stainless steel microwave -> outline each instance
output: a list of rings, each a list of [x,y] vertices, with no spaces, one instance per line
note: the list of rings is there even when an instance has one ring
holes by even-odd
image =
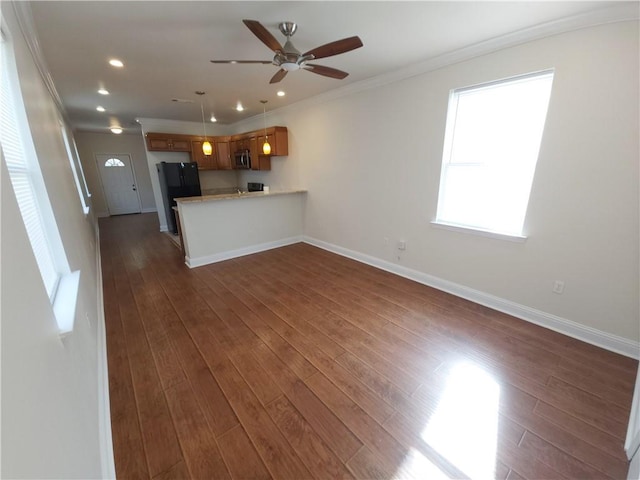
[[[234,153],[234,169],[250,169],[251,165],[250,150],[246,149],[244,150],[239,150]]]

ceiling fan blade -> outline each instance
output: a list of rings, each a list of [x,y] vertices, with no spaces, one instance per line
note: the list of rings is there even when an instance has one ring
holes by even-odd
[[[363,43],[358,36],[351,37],[335,41],[321,46],[304,53],[303,56],[312,55],[314,59],[319,59],[340,54],[362,47]]]
[[[255,36],[259,39],[268,47],[275,52],[283,50],[280,44],[272,34],[259,22],[255,20],[249,20],[245,19],[243,22],[251,31]]]
[[[270,83],[271,84],[279,82],[288,74],[287,70],[281,69],[271,78]]]
[[[216,64],[270,64],[274,63],[272,61],[252,60],[212,60],[209,62]]]
[[[303,68],[313,73],[325,76],[336,79],[343,79],[349,75],[348,73],[334,68],[320,65],[310,64],[306,64]]]

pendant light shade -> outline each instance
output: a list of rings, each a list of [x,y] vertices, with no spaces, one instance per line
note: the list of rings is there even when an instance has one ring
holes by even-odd
[[[267,100],[263,100],[259,101],[263,104],[263,116],[264,120],[265,138],[262,148],[264,156],[265,155],[270,155],[271,153],[271,147],[268,141],[268,136],[266,132],[266,106]]]
[[[206,133],[206,129],[204,115],[204,109],[201,101],[201,110],[203,127],[203,131],[204,141],[202,144],[202,149],[204,156],[208,156],[212,155],[213,149],[211,143],[207,139]],[[195,91],[196,94],[201,96],[206,93],[202,91]]]

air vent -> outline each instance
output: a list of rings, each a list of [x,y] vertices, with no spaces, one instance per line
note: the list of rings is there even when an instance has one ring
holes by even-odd
[[[172,102],[183,103],[194,103],[193,100],[185,99],[176,98],[172,98],[171,100]]]

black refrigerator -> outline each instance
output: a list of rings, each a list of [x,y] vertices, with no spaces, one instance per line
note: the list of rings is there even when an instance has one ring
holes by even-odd
[[[176,206],[175,198],[197,196],[201,196],[201,191],[197,163],[174,163],[160,162],[157,166],[161,191],[166,215],[168,230],[177,235],[177,227],[175,213],[172,207]]]

